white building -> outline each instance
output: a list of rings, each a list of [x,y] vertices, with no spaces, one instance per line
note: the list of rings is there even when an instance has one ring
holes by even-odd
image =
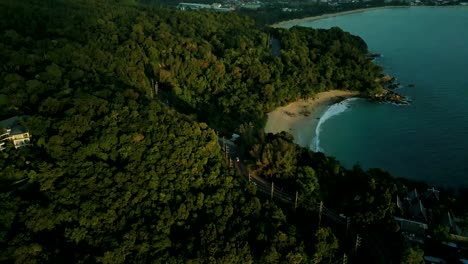
[[[12,118],[4,120],[0,122],[0,151],[5,150],[6,141],[11,141],[14,145],[16,149],[28,145],[30,142],[30,135],[26,128],[25,128],[19,124],[19,117],[12,117]]]

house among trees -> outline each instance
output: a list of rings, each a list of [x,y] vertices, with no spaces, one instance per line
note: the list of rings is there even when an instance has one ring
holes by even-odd
[[[434,188],[431,188],[421,194],[415,189],[406,193],[402,195],[403,199],[402,200],[398,194],[396,197],[396,204],[399,211],[399,216],[416,221],[427,223],[432,221],[431,213],[431,209],[439,203],[439,191]]]
[[[399,225],[401,231],[414,237],[413,241],[417,238],[422,242],[429,225],[434,221],[432,213],[432,209],[438,205],[439,201],[439,191],[434,188],[431,188],[426,191],[419,194],[416,188],[408,192],[405,186],[403,189],[396,197],[396,205],[398,209],[395,219]]]
[[[28,145],[30,142],[30,135],[26,128],[19,124],[20,117],[17,116],[1,121],[0,122],[0,151],[6,150],[6,142],[11,141],[16,149]]]

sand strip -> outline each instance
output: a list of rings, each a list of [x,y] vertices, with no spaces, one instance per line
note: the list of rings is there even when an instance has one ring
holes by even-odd
[[[347,98],[358,96],[359,92],[355,91],[339,90],[330,90],[330,91],[319,93],[313,98],[306,100],[300,100],[283,107],[278,108],[268,114],[268,119],[265,128],[265,133],[278,133],[282,131],[288,132],[292,134],[297,144],[306,147],[310,146],[315,135],[315,129],[318,123],[320,117],[327,108],[331,105]]]
[[[300,23],[313,21],[316,20],[332,17],[350,14],[368,11],[375,10],[391,8],[408,8],[408,6],[384,6],[380,7],[364,8],[346,11],[335,13],[324,14],[322,15],[310,17],[289,20],[276,23],[270,26],[273,27],[283,27],[292,26]]]

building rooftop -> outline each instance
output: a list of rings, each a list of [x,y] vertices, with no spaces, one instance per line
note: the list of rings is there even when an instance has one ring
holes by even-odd
[[[6,129],[7,128],[11,128],[19,123],[20,118],[18,116],[14,116],[14,117],[0,121],[0,128],[2,128]]]
[[[405,232],[420,235],[424,235],[426,230],[428,229],[428,225],[424,223],[405,219],[397,217],[393,218],[400,224],[400,228],[402,232]]]
[[[9,133],[11,134],[9,135],[15,135],[24,133],[28,132],[26,128],[24,126],[18,125],[14,125],[16,126],[11,127],[11,129]]]
[[[399,209],[403,209],[403,205],[398,195],[396,197],[397,202],[396,200],[397,206]]]
[[[17,149],[30,144],[30,136],[27,129],[19,123],[21,117],[16,116],[14,117],[0,121],[0,142],[1,140],[0,148],[0,152],[6,149],[5,145],[5,141],[9,140],[13,142],[15,148]]]
[[[20,134],[28,132],[26,128],[18,123],[20,122],[20,116],[15,116],[1,121],[0,122],[0,135],[2,134],[9,133],[11,137],[11,135],[13,135]]]
[[[415,199],[419,197],[418,193],[416,189],[412,190],[414,191],[409,192],[407,197],[409,198],[409,201],[413,201]]]
[[[433,187],[429,189],[426,189],[428,190],[424,193],[425,199],[436,199],[434,200],[439,201],[439,195],[440,191],[439,191]]]
[[[413,204],[409,209],[409,214],[410,212],[411,216],[417,219],[423,220],[427,221],[426,209],[423,205],[421,200],[417,199],[419,200]]]

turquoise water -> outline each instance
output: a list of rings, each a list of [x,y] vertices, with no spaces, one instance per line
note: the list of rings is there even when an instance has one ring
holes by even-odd
[[[384,67],[386,72],[396,77],[402,85],[414,84],[415,87],[403,87],[397,91],[413,99],[412,106],[401,106],[368,102],[361,99],[344,102],[348,107],[338,114],[328,113],[329,118],[317,128],[320,132],[318,148],[327,154],[337,157],[347,168],[358,162],[364,168],[378,167],[385,169],[395,176],[418,180],[424,180],[434,184],[453,187],[468,186],[468,8],[458,7],[454,8],[413,7],[409,8],[383,9],[330,18],[300,24],[308,27],[325,28],[338,26],[351,33],[362,37],[367,43],[371,52],[383,54],[376,62]]]

